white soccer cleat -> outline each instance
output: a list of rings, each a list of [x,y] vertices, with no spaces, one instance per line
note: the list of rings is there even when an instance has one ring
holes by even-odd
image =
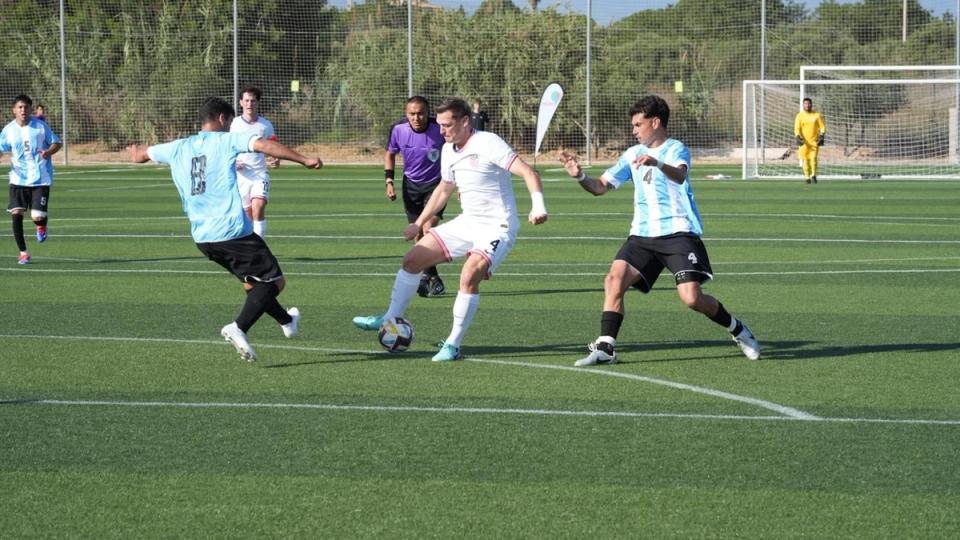
[[[249,362],[256,361],[256,354],[248,342],[246,334],[239,328],[234,321],[222,328],[221,335],[234,346],[237,352],[241,357]]]
[[[747,358],[751,360],[757,360],[760,358],[761,346],[747,326],[741,322],[743,324],[743,328],[739,335],[733,337],[733,339]]]
[[[589,343],[588,347],[590,354],[584,358],[580,359],[575,362],[575,367],[582,367],[596,365],[606,365],[615,364],[617,361],[615,350],[611,355],[598,348],[596,343]]]
[[[286,311],[292,318],[291,322],[281,326],[283,333],[286,338],[291,338],[297,335],[299,322],[301,315],[299,309],[295,307],[293,307]]]

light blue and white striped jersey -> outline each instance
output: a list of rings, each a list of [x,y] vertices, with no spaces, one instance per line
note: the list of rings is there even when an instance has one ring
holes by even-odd
[[[238,154],[252,151],[253,142],[261,137],[253,133],[201,132],[190,137],[148,147],[148,155],[153,161],[170,164],[172,177],[183,203],[183,208],[191,224],[191,233],[196,243],[216,242],[239,238],[252,234],[252,222],[244,211],[237,185],[235,162]]]
[[[6,125],[0,133],[0,153],[11,153],[11,169],[9,175],[9,183],[15,185],[36,187],[53,185],[53,167],[51,158],[44,159],[40,157],[40,153],[61,140],[44,121],[32,117],[26,126],[20,126],[15,120]]]
[[[622,155],[616,164],[605,171],[601,177],[616,189],[629,180],[635,184],[635,209],[630,235],[646,237],[657,237],[686,232],[699,236],[703,234],[702,222],[695,201],[689,175],[691,161],[689,149],[680,141],[670,138],[657,148],[650,148],[641,144],[633,146]],[[651,166],[636,166],[631,163],[641,155],[649,155],[667,165],[675,166],[686,165],[687,175],[683,183],[679,184],[671,180],[660,170]]]

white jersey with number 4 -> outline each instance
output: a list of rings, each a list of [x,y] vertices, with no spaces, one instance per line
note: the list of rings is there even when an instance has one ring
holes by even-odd
[[[268,180],[267,165],[264,154],[257,152],[249,152],[238,155],[237,160],[238,168],[237,173],[240,180],[260,181]],[[272,123],[262,116],[258,116],[257,120],[249,123],[242,115],[234,118],[230,128],[230,132],[245,133],[253,133],[265,140],[275,140],[275,133]]]
[[[462,215],[489,220],[500,221],[515,230],[519,225],[517,207],[512,184],[512,175],[509,170],[517,156],[516,152],[500,137],[490,132],[474,132],[461,149],[455,149],[452,143],[445,143],[441,152],[441,178],[445,181],[455,184],[459,191],[462,210]]]

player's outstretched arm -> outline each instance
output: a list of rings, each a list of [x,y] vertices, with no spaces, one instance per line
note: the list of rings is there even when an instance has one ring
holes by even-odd
[[[509,169],[512,174],[522,177],[531,196],[532,206],[527,220],[534,225],[538,225],[547,221],[548,215],[545,205],[543,194],[542,182],[539,173],[519,157],[514,160]]]
[[[305,167],[315,169],[319,169],[323,166],[323,162],[318,158],[309,158],[292,149],[285,146],[278,142],[269,140],[265,140],[261,138],[256,140],[253,145],[253,150],[278,158],[299,163]]]
[[[145,145],[132,144],[126,148],[132,162],[137,163],[144,163],[151,160],[147,151],[148,147]]]
[[[609,191],[608,187],[605,181],[599,178],[590,178],[580,166],[575,155],[562,149],[559,154],[560,161],[569,175],[577,179],[582,188],[596,196],[603,195]]]

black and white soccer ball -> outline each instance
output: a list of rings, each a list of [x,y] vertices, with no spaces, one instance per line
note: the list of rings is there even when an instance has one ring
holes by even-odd
[[[378,340],[382,347],[389,352],[393,353],[405,351],[410,347],[414,338],[414,330],[412,325],[403,318],[399,317],[385,320],[379,329]]]

